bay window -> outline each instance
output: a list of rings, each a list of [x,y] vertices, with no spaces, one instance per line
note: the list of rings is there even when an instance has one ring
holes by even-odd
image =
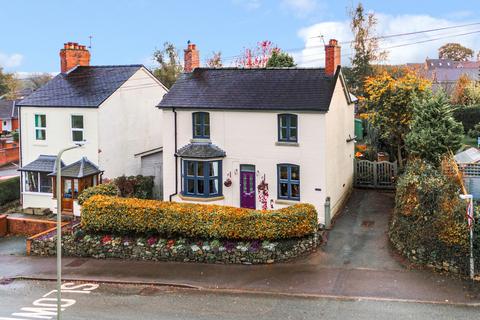
[[[214,197],[222,195],[222,164],[221,160],[207,161],[187,160],[183,160],[183,169],[182,173],[183,189],[183,195],[197,197]]]

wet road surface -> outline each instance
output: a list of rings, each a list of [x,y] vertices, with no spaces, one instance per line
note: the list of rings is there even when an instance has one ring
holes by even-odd
[[[307,298],[257,294],[248,294],[216,293],[203,291],[136,285],[118,285],[100,284],[99,288],[92,290],[89,294],[73,293],[64,293],[63,297],[71,304],[63,313],[63,319],[110,319],[114,320],[133,319],[167,319],[171,320],[182,319],[220,319],[224,320],[253,319],[366,319],[420,319],[425,320],[460,319],[475,319],[479,315],[480,309],[473,307],[400,302],[345,300],[318,298]],[[24,314],[39,312],[33,310],[35,301],[41,305],[41,297],[55,289],[55,282],[21,281],[17,280],[11,283],[0,285],[0,319],[33,319]],[[55,319],[55,315],[43,315],[43,319]]]

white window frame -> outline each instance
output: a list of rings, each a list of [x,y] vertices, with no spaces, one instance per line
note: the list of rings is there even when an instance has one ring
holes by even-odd
[[[71,134],[71,138],[73,142],[80,142],[85,141],[85,122],[84,120],[85,118],[83,114],[71,114],[70,119]],[[82,124],[83,128],[73,128],[73,117],[76,116],[81,116],[82,118]],[[74,132],[81,132],[82,134],[82,140],[78,141],[74,140]]]
[[[41,192],[41,186],[42,188],[41,181],[41,172],[34,172],[32,173],[36,173],[36,179],[38,186],[38,191],[24,191],[24,193],[29,194],[39,194],[52,195],[53,193],[53,189],[54,187],[52,183],[52,192]],[[25,171],[22,178],[23,182],[23,186],[24,186],[23,190],[27,190],[27,186],[28,184],[27,182],[28,178],[28,173],[33,171]]]
[[[46,118],[46,114],[34,114],[34,132],[35,140],[38,141],[46,141],[47,138],[46,137],[47,126],[46,122],[47,122]],[[41,127],[37,126],[36,120],[37,116],[44,116],[45,118],[45,127]],[[45,139],[38,139],[37,136],[37,130],[42,130],[46,133],[44,135]]]

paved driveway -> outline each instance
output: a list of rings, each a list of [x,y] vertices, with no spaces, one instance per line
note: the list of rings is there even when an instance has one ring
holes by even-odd
[[[390,251],[387,233],[389,220],[394,206],[394,193],[375,190],[356,189],[353,193],[342,213],[337,218],[332,230],[328,233],[328,243],[311,258],[309,262],[326,267],[347,268],[362,268],[380,270],[403,270],[404,266],[397,262]]]

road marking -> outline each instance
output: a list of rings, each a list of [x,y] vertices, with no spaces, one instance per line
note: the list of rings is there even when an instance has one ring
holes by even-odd
[[[0,317],[0,320],[26,320],[34,318],[37,319],[51,319],[57,315],[57,298],[50,298],[49,296],[57,292],[57,290],[52,290],[40,298],[32,302],[32,306],[26,307],[22,307],[19,312],[15,312],[10,315],[14,317]],[[71,282],[62,284],[61,289],[61,293],[69,293],[90,294],[93,290],[97,289],[100,285],[91,283],[77,284]],[[61,310],[63,311],[77,303],[75,299],[61,298]]]

